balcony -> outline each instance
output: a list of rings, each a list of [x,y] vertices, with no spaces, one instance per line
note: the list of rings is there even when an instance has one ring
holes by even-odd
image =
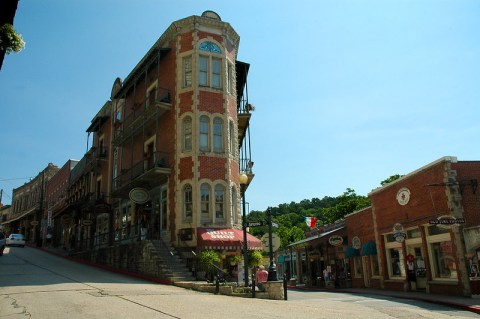
[[[168,154],[164,152],[154,152],[129,168],[123,169],[119,175],[113,180],[113,186],[112,195],[115,197],[128,198],[128,195],[131,189],[137,187],[151,188],[159,185],[166,180],[171,171],[170,165],[168,163]]]
[[[250,104],[249,104],[245,101],[240,102],[240,106],[237,111],[238,123],[238,139],[239,147],[241,147],[243,143],[243,141],[247,135],[249,124],[251,118],[251,114],[250,112],[255,108]]]
[[[116,120],[116,129],[114,143],[117,146],[122,145],[127,139],[129,137],[136,134],[142,127],[148,124],[153,120],[163,115],[172,108],[172,99],[170,90],[159,88],[151,93],[140,103],[135,103],[130,113],[126,114],[123,120]]]
[[[86,162],[85,163],[85,169],[87,170],[91,170],[101,166],[102,163],[106,163],[106,162],[108,155],[108,151],[107,147],[101,146],[103,147],[92,147],[85,155]]]

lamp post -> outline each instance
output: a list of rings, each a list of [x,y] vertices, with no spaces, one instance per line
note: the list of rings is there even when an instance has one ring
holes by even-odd
[[[243,243],[244,265],[244,273],[245,287],[249,286],[248,263],[247,230],[246,209],[245,196],[246,186],[248,181],[248,177],[245,172],[241,172],[239,176],[239,181],[241,189],[242,203],[242,217],[243,239]]]
[[[274,262],[273,255],[272,233],[272,218],[271,209],[269,206],[267,210],[268,214],[268,218],[269,236],[269,253],[270,265],[268,271],[268,281],[277,281],[278,279],[276,270],[276,266]]]

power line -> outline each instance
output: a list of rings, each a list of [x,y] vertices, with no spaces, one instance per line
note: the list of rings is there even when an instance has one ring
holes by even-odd
[[[18,178],[14,178],[0,179],[0,181],[7,181],[18,180],[27,179],[31,179],[34,177],[20,177]]]

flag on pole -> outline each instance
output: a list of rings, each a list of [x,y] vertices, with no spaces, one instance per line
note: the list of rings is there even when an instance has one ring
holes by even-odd
[[[315,217],[305,217],[305,221],[307,225],[311,228],[314,228],[316,226],[317,218]]]

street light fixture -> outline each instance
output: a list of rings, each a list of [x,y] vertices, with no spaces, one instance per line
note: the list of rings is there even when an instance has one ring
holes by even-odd
[[[248,177],[245,172],[241,172],[239,176],[239,181],[241,190],[242,202],[242,216],[243,238],[243,243],[244,265],[244,273],[245,287],[248,287],[249,283],[248,266],[248,261],[247,232],[246,209],[245,196],[245,192],[248,181]]]
[[[272,233],[272,214],[271,209],[269,206],[267,210],[268,214],[268,218],[269,236],[269,253],[270,265],[268,271],[268,281],[277,281],[278,279],[277,275],[276,266],[274,262],[273,255]]]

